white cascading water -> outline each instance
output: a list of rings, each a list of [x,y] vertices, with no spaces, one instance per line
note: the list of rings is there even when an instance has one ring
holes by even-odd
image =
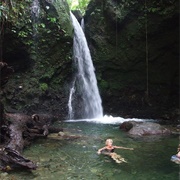
[[[36,17],[38,18],[39,17],[40,9],[40,5],[38,0],[33,0],[31,7],[31,14],[32,14]]]
[[[84,32],[84,27],[85,29],[84,24],[84,18],[82,18],[81,23],[81,27]]]
[[[68,109],[69,113],[68,111],[69,116],[69,120],[70,119],[74,118],[74,113],[72,105],[72,102],[73,98],[72,98],[75,92],[75,79],[72,84],[72,86],[70,90],[69,98],[68,105]]]
[[[33,34],[33,39],[35,43],[34,45],[36,53],[37,53],[36,42],[37,44],[38,29],[39,18],[40,12],[40,5],[39,0],[33,0],[32,4],[31,5],[31,16],[33,28],[33,32],[32,36]]]
[[[86,38],[82,29],[79,23],[74,15],[70,12],[71,17],[73,26],[74,28],[73,51],[73,58],[76,71],[74,80],[70,93],[68,105],[69,109],[69,118],[72,119],[74,114],[74,110],[75,108],[73,105],[73,100],[76,101],[76,100],[80,102],[79,104],[81,104],[80,109],[77,110],[82,112],[80,114],[80,118],[87,119],[98,118],[102,118],[103,116],[103,111],[101,99],[98,88],[97,83],[97,82],[92,61]],[[78,98],[73,97],[76,92],[78,94]]]

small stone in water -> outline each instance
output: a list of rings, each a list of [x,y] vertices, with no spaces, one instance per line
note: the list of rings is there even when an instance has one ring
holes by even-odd
[[[60,136],[64,136],[66,134],[63,132],[59,132],[58,135]]]
[[[0,177],[4,177],[8,175],[8,173],[6,171],[5,173],[1,173]]]

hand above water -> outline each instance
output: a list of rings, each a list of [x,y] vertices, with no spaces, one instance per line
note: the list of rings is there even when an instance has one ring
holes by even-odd
[[[97,151],[98,156],[100,154],[102,153],[99,151]]]

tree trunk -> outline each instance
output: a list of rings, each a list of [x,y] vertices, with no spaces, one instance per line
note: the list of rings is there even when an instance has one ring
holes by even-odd
[[[56,133],[63,130],[61,128],[57,128],[51,127],[52,122],[58,118],[51,115],[43,114],[35,114],[31,116],[16,113],[16,114],[9,113],[5,113],[3,104],[2,104],[0,100],[0,169],[5,171],[10,170],[16,167],[24,168],[29,169],[35,169],[38,167],[35,163],[28,159],[22,156],[21,154],[23,151],[24,147],[30,144],[32,140],[38,137],[46,137],[49,133],[50,132],[55,132]],[[7,63],[0,61],[0,90],[2,90],[4,86],[7,82],[11,73],[13,72],[13,69],[7,65]]]
[[[49,126],[51,125],[53,120],[54,120],[54,117],[49,115],[39,115],[37,114],[32,116],[28,116],[23,114],[17,114],[5,113],[3,116],[3,121],[1,122],[5,122],[1,125],[1,134],[0,134],[2,138],[0,151],[1,169],[7,171],[5,170],[11,169],[17,167],[21,167],[29,169],[36,169],[37,165],[30,160],[25,158],[21,154],[25,146],[29,145],[33,139],[37,138],[38,137],[46,137],[49,133],[50,132],[55,133],[63,130],[60,128],[56,128]]]

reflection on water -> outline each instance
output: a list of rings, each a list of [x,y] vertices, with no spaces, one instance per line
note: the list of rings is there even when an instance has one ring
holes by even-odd
[[[6,180],[43,180],[88,180],[120,180],[118,179],[127,180],[179,180],[179,165],[176,164],[170,161],[171,156],[176,153],[176,151],[179,140],[177,135],[169,136],[164,136],[157,138],[141,138],[135,139],[131,138],[124,132],[120,131],[117,124],[98,124],[87,122],[74,122],[61,124],[65,130],[65,133],[70,132],[72,136],[76,135],[77,138],[55,139],[51,138],[38,140],[27,149],[24,151],[24,155],[38,164],[38,169],[32,172],[28,172],[23,170],[9,173],[9,175],[3,174],[3,179]],[[134,151],[117,149],[116,152],[126,159],[129,163],[116,164],[113,160],[106,156],[102,155],[97,155],[96,151],[100,148],[104,146],[104,143],[107,138],[112,138],[115,145],[134,148]]]

